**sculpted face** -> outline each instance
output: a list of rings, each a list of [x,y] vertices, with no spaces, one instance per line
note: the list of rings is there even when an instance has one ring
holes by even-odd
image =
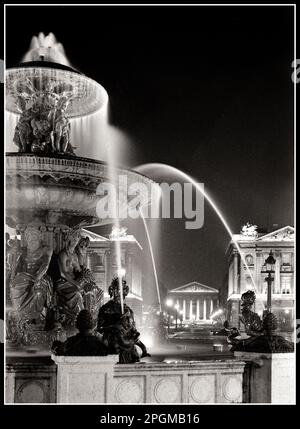
[[[87,237],[85,238],[80,239],[78,246],[79,246],[81,250],[83,250],[87,248],[89,244],[89,238]]]
[[[80,235],[76,233],[72,234],[69,237],[67,248],[70,253],[73,253],[80,239]]]
[[[31,251],[35,251],[38,250],[41,244],[40,235],[38,231],[34,230],[27,230],[25,234],[25,239],[27,244],[27,248]]]

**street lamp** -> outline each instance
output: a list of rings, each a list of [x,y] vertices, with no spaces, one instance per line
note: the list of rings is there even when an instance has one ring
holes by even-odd
[[[180,322],[182,328],[183,320],[183,315],[184,313],[182,309],[179,313],[180,313]]]
[[[167,299],[166,304],[166,305],[168,308],[168,333],[170,333],[170,309],[173,305],[173,300],[171,299]]]
[[[264,278],[267,282],[267,313],[271,313],[272,303],[272,285],[273,279],[272,275],[274,272],[274,268],[276,261],[271,250],[269,255],[267,259],[265,261],[266,272],[268,273],[268,277]]]

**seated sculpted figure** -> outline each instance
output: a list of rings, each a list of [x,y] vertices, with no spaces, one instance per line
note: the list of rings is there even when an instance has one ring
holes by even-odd
[[[66,323],[69,324],[74,325],[78,313],[83,309],[84,309],[83,300],[80,290],[80,286],[76,279],[80,272],[81,271],[77,255],[75,251],[77,245],[80,239],[80,230],[76,230],[67,232],[64,249],[59,254],[57,258],[58,270],[59,274],[55,280],[55,289],[57,304],[62,310],[66,317]]]
[[[63,311],[66,316],[66,324],[74,325],[77,314],[85,308],[93,313],[96,307],[97,311],[102,300],[103,292],[97,285],[90,270],[84,265],[83,260],[82,253],[88,242],[86,239],[81,237],[80,230],[76,229],[67,233],[64,249],[59,254],[57,259],[59,275],[55,282],[55,289],[57,300],[57,304]]]
[[[119,280],[118,278],[114,278],[108,290],[111,299],[99,309],[97,328],[98,332],[103,334],[103,340],[107,346],[109,354],[119,354],[119,363],[131,363],[138,362],[140,358],[136,349],[136,345],[142,349],[142,357],[150,356],[147,352],[145,345],[139,340],[140,333],[137,330],[135,324],[133,311],[124,302],[124,310],[123,315],[121,310],[120,295]],[[123,298],[125,298],[129,292],[129,288],[126,282],[123,279]]]
[[[25,237],[26,247],[22,248],[18,246],[16,248],[17,253],[13,256],[14,264],[13,272],[11,272],[10,291],[11,299],[13,308],[21,314],[25,313],[33,319],[37,320],[44,317],[51,304],[53,290],[52,279],[46,274],[48,269],[52,253],[52,249],[48,246],[43,245],[41,241],[40,231],[33,227],[28,227],[25,231]]]

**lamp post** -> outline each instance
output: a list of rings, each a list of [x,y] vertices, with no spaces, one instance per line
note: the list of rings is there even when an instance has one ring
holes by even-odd
[[[269,255],[267,259],[265,260],[266,272],[268,273],[268,277],[264,278],[267,282],[267,313],[271,313],[272,305],[272,285],[273,279],[272,275],[274,272],[274,266],[276,262],[275,258],[274,258],[272,250],[271,250]]]
[[[167,309],[168,307],[167,313],[168,311],[168,333],[170,333],[170,309],[173,305],[173,300],[171,299],[167,299],[166,303]]]
[[[184,315],[183,310],[181,310],[180,313],[180,325],[182,329],[183,321],[183,313]]]

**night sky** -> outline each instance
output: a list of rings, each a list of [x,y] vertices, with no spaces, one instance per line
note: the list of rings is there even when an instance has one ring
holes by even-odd
[[[293,7],[30,7],[6,7],[6,60],[8,66],[17,64],[29,47],[31,37],[41,32],[52,32],[63,45],[72,65],[107,88],[110,98],[112,123],[132,137],[134,148],[129,166],[152,162],[167,163],[183,170],[205,185],[225,215],[233,231],[238,232],[247,220],[262,227],[293,225],[293,84],[291,79],[293,55]],[[160,224],[160,244],[156,253],[160,283],[169,289],[194,280],[219,288],[226,273],[225,251],[229,241],[227,232],[211,209],[205,205],[205,223],[202,229],[194,231],[184,230],[183,220],[163,220]],[[149,257],[144,233],[137,237],[145,249],[144,255],[146,262]],[[152,274],[145,269],[145,284],[154,282]]]

